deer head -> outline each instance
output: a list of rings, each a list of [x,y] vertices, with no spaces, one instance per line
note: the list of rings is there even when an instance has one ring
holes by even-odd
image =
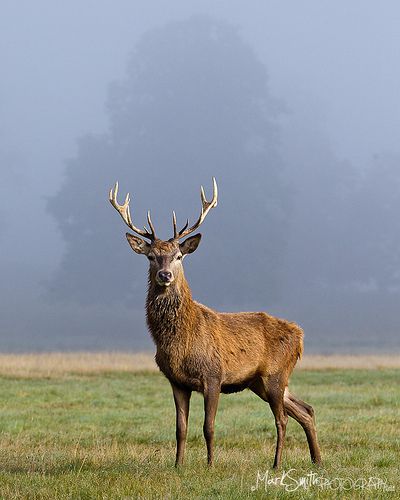
[[[151,220],[150,212],[147,213],[147,218],[149,229],[146,227],[142,230],[133,225],[131,218],[129,206],[130,198],[129,193],[127,194],[123,205],[119,205],[117,200],[118,190],[118,181],[115,185],[114,189],[110,189],[109,198],[110,202],[119,213],[124,221],[132,231],[138,235],[126,233],[127,239],[131,247],[136,253],[145,255],[148,259],[150,264],[150,281],[160,287],[166,289],[180,277],[183,272],[182,261],[185,256],[195,251],[200,243],[201,237],[199,233],[191,236],[182,242],[180,240],[197,230],[203,222],[211,209],[217,206],[218,189],[215,178],[213,178],[213,196],[210,202],[206,199],[203,187],[201,185],[201,201],[202,205],[199,217],[195,223],[189,227],[189,220],[179,232],[177,229],[177,224],[175,211],[172,216],[174,236],[166,241],[157,238],[153,224]],[[148,242],[142,238],[149,240]]]

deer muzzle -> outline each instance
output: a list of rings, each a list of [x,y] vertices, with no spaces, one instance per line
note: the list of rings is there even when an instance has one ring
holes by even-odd
[[[172,272],[164,270],[161,270],[157,272],[156,278],[159,285],[164,286],[168,286],[172,283],[174,278]]]

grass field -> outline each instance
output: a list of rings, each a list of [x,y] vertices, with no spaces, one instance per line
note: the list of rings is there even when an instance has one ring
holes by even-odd
[[[308,357],[292,376],[291,390],[301,398],[313,404],[317,414],[317,423],[324,462],[322,469],[311,466],[303,430],[296,422],[289,420],[282,470],[275,472],[271,471],[275,442],[275,428],[271,412],[265,403],[249,392],[221,396],[216,425],[216,465],[210,469],[206,466],[206,452],[202,434],[202,398],[196,393],[192,399],[185,467],[178,470],[173,468],[175,448],[174,409],[169,383],[154,369],[152,359],[145,355],[113,354],[53,354],[49,355],[0,355],[0,498],[58,499],[71,498],[81,499],[162,498],[399,498],[400,432],[399,418],[400,396],[400,363],[398,357],[364,357],[349,359],[345,357]],[[314,484],[306,488],[295,483],[312,473],[328,480],[325,490]],[[269,479],[275,480],[291,468],[290,476],[283,480],[296,491],[289,492],[281,485],[266,484],[264,473],[269,470]],[[377,478],[374,483],[364,484],[371,477]]]

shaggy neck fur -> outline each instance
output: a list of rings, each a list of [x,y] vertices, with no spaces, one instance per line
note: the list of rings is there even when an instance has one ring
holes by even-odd
[[[164,287],[157,284],[149,271],[149,281],[146,305],[147,321],[149,329],[157,347],[167,349],[176,341],[182,340],[182,337],[189,335],[189,332],[194,331],[192,327],[195,319],[195,309],[189,286],[182,272],[169,287]]]

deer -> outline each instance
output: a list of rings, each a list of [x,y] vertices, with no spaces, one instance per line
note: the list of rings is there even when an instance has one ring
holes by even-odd
[[[133,225],[129,208],[130,198],[129,192],[121,206],[117,201],[118,181],[109,193],[109,200],[127,225],[135,234],[126,233],[126,237],[132,250],[147,257],[149,264],[146,309],[147,326],[156,347],[155,362],[171,384],[176,413],[176,467],[183,465],[188,425],[190,399],[193,391],[201,393],[204,399],[204,421],[203,430],[207,451],[207,463],[211,466],[214,462],[214,435],[215,419],[220,395],[238,392],[248,388],[270,405],[275,421],[277,436],[273,468],[280,467],[288,416],[296,420],[302,427],[306,435],[312,463],[321,464],[321,455],[317,437],[313,407],[289,392],[288,381],[296,363],[303,353],[303,330],[295,323],[269,315],[265,312],[218,312],[193,300],[190,288],[184,274],[183,259],[198,248],[201,238],[200,232],[191,236],[201,225],[212,208],[217,206],[218,190],[216,181],[213,176],[213,195],[211,201],[207,201],[204,190],[201,185],[201,212],[196,222],[189,227],[188,219],[182,230],[177,230],[176,212],[172,213],[173,237],[166,241],[158,239],[148,210],[147,215],[148,226],[141,229]]]

